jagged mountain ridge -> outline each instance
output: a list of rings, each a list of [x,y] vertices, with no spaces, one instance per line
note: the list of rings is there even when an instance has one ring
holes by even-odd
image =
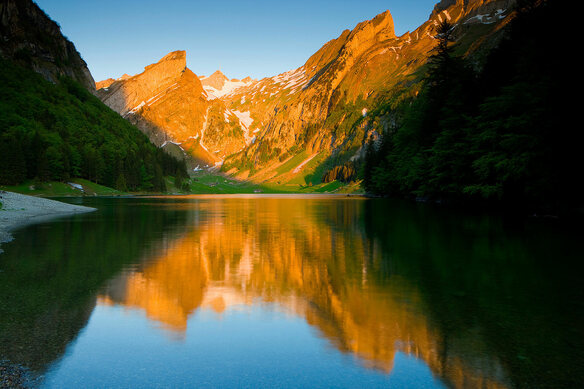
[[[111,79],[98,83],[101,87],[97,93],[101,100],[111,108],[143,130],[155,144],[179,155],[188,156],[198,165],[214,166],[220,163],[225,157],[241,150],[253,140],[248,131],[246,115],[240,115],[238,111],[229,110],[222,101],[213,92],[220,96],[222,92],[233,84],[243,83],[238,80],[229,80],[219,71],[210,77],[201,77],[204,82],[187,67],[185,51],[176,51],[170,53],[154,64],[146,66],[144,72],[133,76],[122,77],[116,80]]]
[[[293,149],[302,142],[310,157],[323,152],[329,154],[341,151],[352,151],[358,159],[365,136],[363,129],[351,128],[381,101],[391,98],[397,90],[407,85],[416,83],[417,73],[426,62],[428,54],[435,45],[434,27],[444,19],[455,25],[459,42],[463,43],[465,36],[478,35],[462,45],[468,55],[476,53],[481,46],[487,44],[493,45],[496,39],[489,39],[507,22],[514,0],[449,0],[437,4],[428,21],[415,30],[398,37],[394,33],[392,16],[388,11],[358,25],[352,31],[346,30],[336,39],[329,41],[300,68],[271,78],[264,79],[246,89],[240,89],[228,96],[228,107],[245,111],[249,110],[254,121],[262,123],[257,142],[242,153],[226,160],[225,170],[234,173],[241,173],[248,169],[260,172],[255,177],[261,180],[274,178],[273,167],[279,163],[251,164],[247,162],[266,160],[260,156],[272,153],[267,159],[273,161],[277,156],[272,151],[281,149],[280,154]],[[374,128],[370,130],[381,132],[383,128]]]
[[[513,0],[445,0],[436,5],[427,22],[412,32],[396,37],[391,13],[387,11],[370,20],[359,23],[353,30],[345,30],[339,37],[328,42],[300,68],[259,80],[231,80],[218,70],[209,77],[202,76],[181,91],[168,90],[163,94],[170,100],[172,94],[187,93],[181,98],[192,102],[183,106],[181,119],[177,119],[179,107],[161,109],[149,103],[162,89],[171,86],[165,81],[169,74],[163,75],[157,87],[143,87],[131,80],[149,79],[157,65],[149,65],[141,75],[114,82],[107,88],[101,88],[99,95],[105,103],[138,125],[159,145],[169,141],[179,144],[187,154],[216,166],[223,163],[224,170],[239,177],[252,177],[258,181],[269,180],[277,176],[275,169],[301,151],[307,154],[306,163],[317,154],[330,155],[341,152],[353,153],[355,159],[361,156],[363,143],[371,132],[382,132],[387,123],[378,123],[379,129],[359,123],[376,105],[417,82],[419,69],[426,63],[428,54],[435,44],[434,28],[445,19],[454,25],[463,50],[470,55],[497,41],[493,37],[510,16]],[[136,90],[123,95],[130,103],[120,105],[112,95],[112,90],[122,86],[125,91]],[[177,75],[177,69],[173,69],[171,79]],[[186,61],[180,65],[186,70]],[[236,125],[229,126],[233,119]]]

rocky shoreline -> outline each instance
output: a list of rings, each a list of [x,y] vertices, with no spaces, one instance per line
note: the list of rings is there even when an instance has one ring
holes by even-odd
[[[0,244],[11,241],[13,238],[10,231],[24,226],[30,224],[46,221],[54,218],[81,213],[91,212],[97,210],[94,208],[74,205],[52,200],[30,196],[23,195],[11,192],[0,191],[0,201],[2,204],[0,211]],[[2,250],[0,247],[0,254]]]
[[[0,388],[31,388],[35,387],[35,380],[32,376],[29,370],[19,365],[13,364],[8,361],[4,360],[0,360]]]

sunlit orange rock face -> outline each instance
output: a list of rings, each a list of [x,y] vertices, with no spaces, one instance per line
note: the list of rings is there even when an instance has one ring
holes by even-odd
[[[426,62],[429,54],[436,43],[435,26],[445,20],[455,25],[455,35],[466,55],[477,55],[496,44],[499,32],[512,15],[513,0],[442,0],[435,8],[427,21],[414,31],[396,37],[393,18],[389,10],[361,23],[325,44],[299,68],[275,76],[257,80],[247,78],[240,80],[230,79],[218,70],[209,76],[194,77],[182,75],[191,71],[186,68],[186,55],[184,51],[171,52],[157,63],[147,66],[144,72],[134,77],[104,80],[97,84],[98,96],[109,106],[137,125],[159,146],[174,142],[183,152],[211,165],[225,163],[225,171],[242,176],[251,164],[255,173],[248,178],[258,181],[265,180],[266,171],[275,167],[284,155],[288,156],[301,151],[330,154],[351,149],[357,159],[363,155],[362,144],[373,131],[380,133],[392,124],[391,114],[368,120],[366,112],[373,112],[377,107],[398,96],[410,96],[417,93],[420,77],[417,73]]]
[[[111,108],[136,125],[158,146],[166,147],[172,144],[199,161],[212,166],[226,155],[242,149],[247,143],[236,116],[229,123],[227,109],[222,101],[209,99],[198,77],[186,65],[186,51],[177,51],[168,54],[156,63],[145,67],[144,72],[134,76],[123,76],[116,80],[110,79],[96,83],[98,97]],[[211,121],[209,114],[213,111],[220,112],[221,120]],[[217,132],[224,136],[209,136]]]
[[[177,337],[185,336],[189,318],[199,309],[211,309],[219,314],[239,306],[251,306],[257,302],[272,303],[290,313],[303,318],[314,327],[339,350],[354,355],[365,366],[388,373],[392,371],[395,355],[399,351],[423,359],[436,374],[455,387],[507,387],[504,375],[498,362],[489,357],[480,341],[480,334],[473,334],[472,339],[445,339],[427,316],[427,308],[415,285],[397,275],[384,282],[373,276],[382,262],[381,250],[358,229],[356,217],[357,202],[345,202],[342,213],[337,207],[323,206],[318,203],[274,200],[250,201],[235,199],[227,202],[203,201],[197,205],[196,218],[199,222],[191,231],[173,240],[167,240],[153,258],[146,258],[142,268],[113,281],[101,299],[102,303],[114,303],[143,310],[150,319],[158,322]]]
[[[362,119],[364,110],[371,112],[378,106],[399,95],[408,96],[417,93],[420,67],[425,64],[432,48],[436,45],[435,26],[446,19],[454,25],[458,41],[463,44],[468,55],[474,55],[495,42],[500,27],[505,24],[511,14],[512,0],[488,0],[474,1],[452,0],[439,3],[426,22],[412,32],[396,37],[392,15],[387,11],[370,20],[358,24],[352,31],[346,30],[337,38],[328,42],[299,68],[276,76],[260,80],[247,87],[239,89],[224,98],[229,108],[252,112],[251,116],[258,127],[257,142],[247,147],[243,152],[226,159],[226,166],[234,167],[249,166],[243,162],[253,160],[258,177],[262,176],[261,170],[269,169],[276,159],[271,151],[277,148],[283,153],[299,145],[311,153],[318,152],[333,153],[362,147],[367,133],[371,131],[381,132],[390,126],[392,119],[389,115],[375,119]],[[257,157],[269,154],[273,159]],[[362,149],[354,157],[362,157]]]
[[[202,78],[203,85],[208,86],[210,86],[218,90],[222,89],[225,84],[225,82],[230,80],[220,71],[218,70],[212,74],[208,77]]]

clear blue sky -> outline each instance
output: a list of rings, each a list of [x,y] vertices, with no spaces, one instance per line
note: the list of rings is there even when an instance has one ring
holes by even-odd
[[[413,30],[426,21],[437,0],[296,0],[292,1],[266,0],[249,1],[238,0],[34,0],[50,17],[61,25],[62,31],[75,45],[87,63],[96,81],[128,73],[132,75],[143,71],[144,66],[157,61],[170,51],[186,49],[189,68],[199,75],[208,75],[219,68],[230,78],[242,78],[248,76],[259,79],[299,67],[326,42],[339,36],[344,29],[352,29],[358,23],[389,9],[393,16],[397,35]]]

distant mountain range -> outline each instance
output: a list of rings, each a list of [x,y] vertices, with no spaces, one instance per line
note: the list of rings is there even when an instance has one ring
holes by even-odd
[[[196,165],[219,168],[239,178],[251,178],[258,181],[275,180],[282,182],[294,180],[308,162],[316,158],[323,163],[327,158],[339,161],[362,159],[364,141],[377,135],[391,124],[391,114],[368,120],[378,106],[403,95],[417,94],[421,72],[435,43],[435,26],[445,19],[454,25],[459,51],[466,56],[474,56],[478,67],[484,53],[495,45],[512,14],[513,0],[444,0],[435,6],[428,20],[415,30],[398,37],[395,33],[392,15],[387,11],[370,20],[360,23],[352,30],[345,30],[339,37],[328,42],[299,68],[275,76],[257,80],[246,78],[242,80],[230,79],[218,70],[208,77],[195,75],[187,68],[185,52],[172,52],[155,64],[147,66],[142,74],[99,82],[97,94],[102,101],[143,130],[154,143],[178,155],[184,155]],[[301,154],[297,164],[286,163]]]
[[[445,20],[452,24],[459,54],[471,59],[479,67],[489,50],[496,46],[513,14],[514,0],[444,0],[436,5],[428,20],[414,31],[396,37],[392,15],[387,11],[361,23],[325,44],[300,67],[272,77],[255,80],[248,77],[241,80],[230,79],[219,70],[208,76],[197,76],[188,68],[184,51],[171,52],[156,63],[146,66],[143,73],[112,78],[95,83],[85,63],[71,42],[62,36],[58,24],[51,20],[31,1],[1,0],[0,5],[0,56],[35,71],[55,84],[61,76],[67,76],[80,83],[104,103],[147,135],[150,141],[173,156],[187,161],[191,169],[219,169],[239,179],[299,184],[319,183],[328,171],[349,161],[361,161],[364,155],[364,144],[390,128],[395,119],[390,112],[380,109],[388,104],[417,94],[429,54],[436,44],[436,25]]]

